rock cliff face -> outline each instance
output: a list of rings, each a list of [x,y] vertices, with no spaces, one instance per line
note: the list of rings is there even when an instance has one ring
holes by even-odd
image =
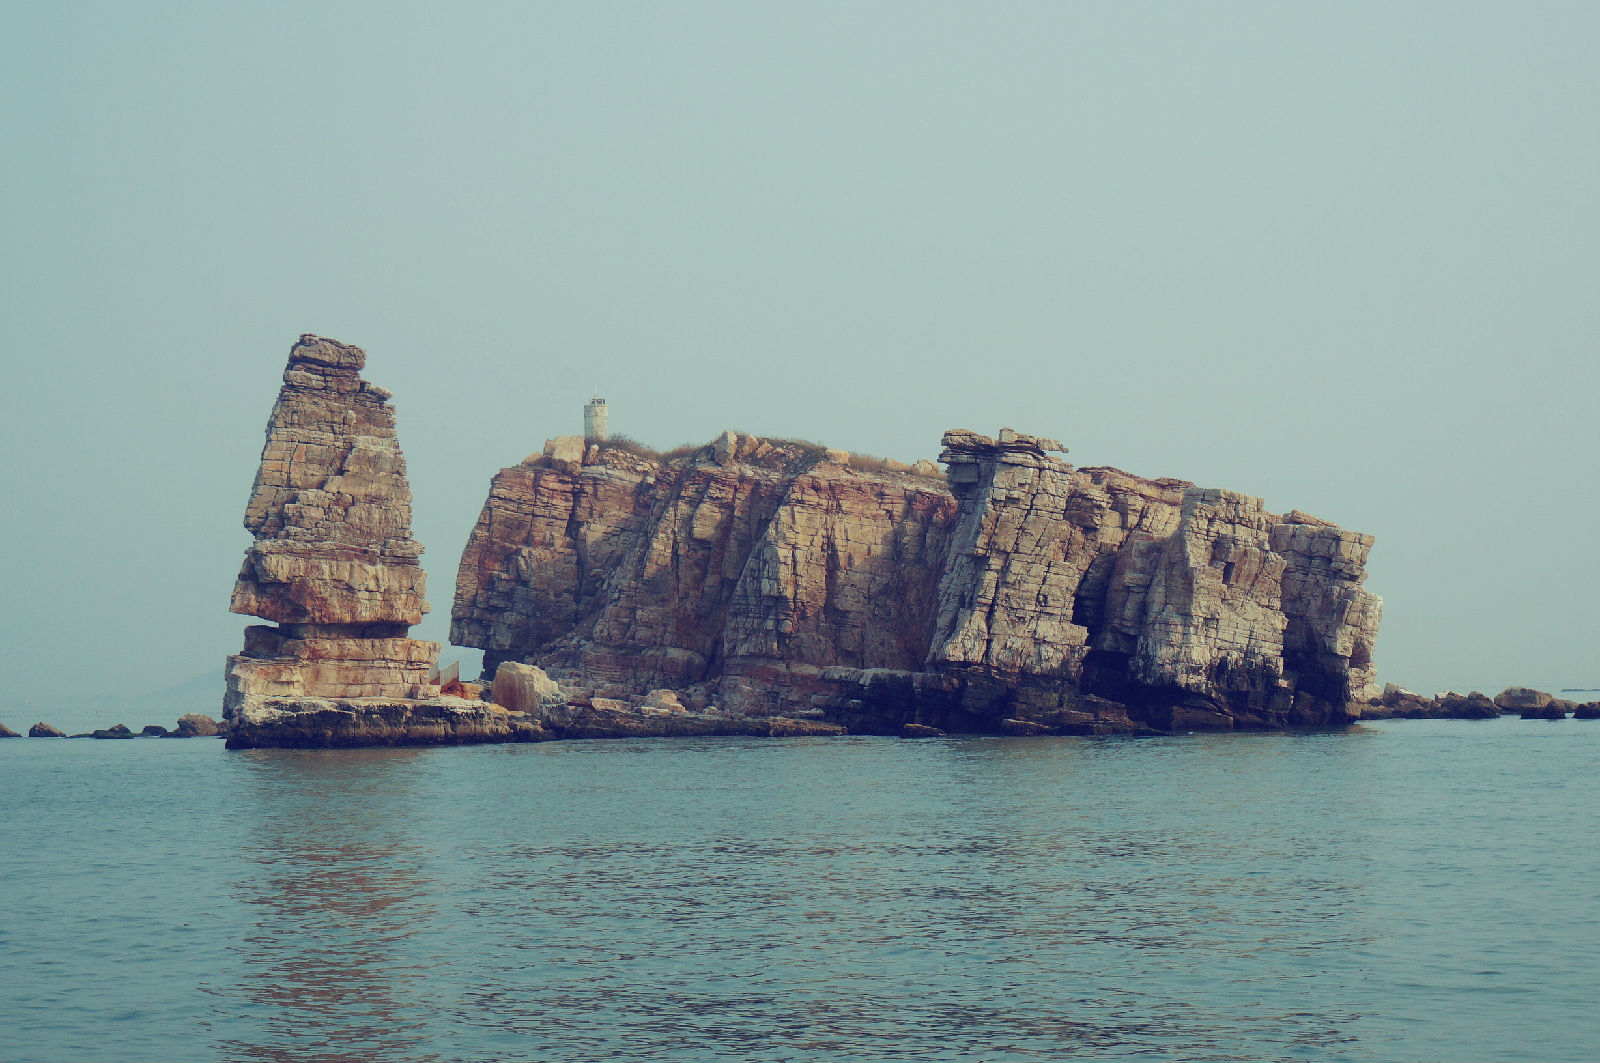
[[[388,391],[360,378],[366,355],[360,348],[305,334],[291,350],[243,523],[255,535],[233,589],[231,611],[260,617],[278,625],[248,627],[243,652],[228,659],[224,717],[231,745],[321,745],[413,740],[445,731],[442,741],[494,731],[495,721],[475,719],[482,706],[438,698],[437,682],[430,682],[439,644],[409,639],[407,630],[427,612],[420,546],[410,536],[410,496]]]
[[[506,660],[547,668],[571,697],[634,698],[654,688],[677,688],[692,702],[743,715],[824,719],[859,731],[896,732],[908,728],[1025,733],[1094,733],[1332,723],[1352,718],[1373,691],[1371,655],[1382,603],[1361,587],[1370,539],[1297,512],[1275,517],[1249,496],[1167,480],[1150,481],[1111,469],[1075,469],[1057,457],[1059,443],[1006,430],[996,439],[956,430],[944,436],[945,478],[927,462],[916,468],[731,433],[698,451],[664,458],[564,438],[497,476],[460,564],[452,617],[452,642],[484,648],[488,674]]]

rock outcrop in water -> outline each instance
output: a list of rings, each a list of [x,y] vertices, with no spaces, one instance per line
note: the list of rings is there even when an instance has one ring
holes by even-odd
[[[379,744],[384,742],[500,740],[524,734],[512,720],[480,703],[440,697],[433,673],[439,644],[409,638],[409,628],[427,612],[420,546],[410,535],[411,499],[388,391],[361,379],[365,351],[331,340],[304,334],[291,350],[243,523],[255,537],[234,586],[230,610],[274,622],[246,629],[244,652],[228,658],[224,719],[230,746]]]
[[[1575,719],[1600,718],[1600,703],[1577,704],[1528,687],[1511,687],[1492,698],[1476,690],[1466,695],[1447,691],[1432,697],[1424,697],[1391,683],[1386,685],[1381,695],[1363,708],[1363,718],[1440,719],[1496,719],[1503,715],[1518,715],[1524,719],[1565,719],[1570,712]]]
[[[484,648],[488,674],[502,662],[532,662],[550,670],[568,701],[601,698],[637,704],[651,689],[676,688],[687,702],[737,716],[820,720],[866,732],[1105,733],[1337,723],[1356,717],[1373,690],[1372,653],[1382,603],[1361,586],[1371,539],[1298,512],[1276,517],[1251,496],[1065,463],[1055,442],[1004,430],[997,440],[959,429],[943,437],[948,475],[799,444],[730,434],[697,451],[668,459],[565,437],[498,476],[461,561],[452,616],[452,642]]]

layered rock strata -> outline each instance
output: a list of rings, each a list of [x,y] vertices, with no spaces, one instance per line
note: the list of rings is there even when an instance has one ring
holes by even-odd
[[[224,720],[230,746],[372,744],[385,742],[470,741],[518,737],[515,722],[477,702],[440,697],[433,674],[439,644],[409,638],[408,631],[427,612],[420,546],[410,535],[411,499],[388,391],[361,378],[365,351],[330,339],[304,334],[290,351],[243,524],[255,536],[234,586],[230,611],[259,617],[276,625],[248,627],[243,652],[228,659]]]
[[[1382,603],[1362,587],[1371,539],[1296,511],[1277,517],[1250,496],[1102,468],[1074,469],[1054,441],[1004,430],[996,440],[957,429],[943,439],[947,474],[800,444],[727,433],[706,447],[664,457],[565,437],[498,475],[459,565],[451,641],[484,649],[488,675],[505,661],[546,667],[568,700],[640,701],[651,689],[670,688],[720,714],[818,720],[866,732],[1108,733],[1340,723],[1356,717],[1374,690],[1372,654]]]

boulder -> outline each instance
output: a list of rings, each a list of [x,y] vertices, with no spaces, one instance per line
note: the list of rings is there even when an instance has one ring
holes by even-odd
[[[151,724],[142,728],[139,737],[166,737],[170,732],[164,726]]]
[[[546,442],[544,452],[552,468],[568,474],[574,474],[582,469],[585,452],[584,440],[578,436],[560,436]]]
[[[915,723],[906,723],[901,726],[899,737],[909,739],[944,737],[947,733],[938,728]]]
[[[718,466],[725,466],[733,463],[737,456],[740,443],[740,437],[730,430],[726,430],[712,443],[712,458]]]
[[[53,726],[41,721],[36,723],[29,729],[28,736],[35,738],[43,737],[50,738],[65,738],[66,734]]]
[[[1528,687],[1508,687],[1493,699],[1495,703],[1502,711],[1507,713],[1543,709],[1550,705],[1553,699],[1549,694]]]
[[[97,739],[130,739],[136,736],[125,724],[118,724],[106,729],[98,729],[90,732],[88,736]]]
[[[492,702],[508,711],[528,713],[536,717],[542,715],[546,710],[558,708],[566,704],[566,699],[558,683],[550,678],[541,668],[508,660],[498,666],[493,680],[491,698]]]
[[[168,737],[213,737],[219,734],[217,722],[207,715],[195,713],[183,714],[178,718],[176,730],[170,733]]]
[[[643,706],[653,709],[670,712],[683,713],[688,711],[681,701],[677,692],[669,689],[656,689],[648,692],[643,701]]]

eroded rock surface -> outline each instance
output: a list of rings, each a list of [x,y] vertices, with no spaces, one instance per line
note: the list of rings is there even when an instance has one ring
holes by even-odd
[[[1101,468],[1073,469],[1054,441],[1006,430],[996,439],[957,429],[944,436],[945,478],[925,463],[909,466],[730,432],[697,451],[661,458],[620,448],[552,440],[541,453],[497,474],[458,571],[451,641],[485,649],[487,675],[505,661],[546,668],[570,702],[641,704],[651,688],[670,688],[728,715],[824,721],[854,730],[899,735],[906,726],[1001,733],[1115,733],[1345,722],[1374,696],[1372,654],[1382,603],[1362,586],[1371,538],[1296,511],[1277,517],[1250,496]]]
[[[365,351],[308,333],[291,349],[243,523],[255,537],[236,581],[230,609],[275,623],[247,628],[243,652],[229,658],[224,713],[229,745],[324,745],[511,739],[529,730],[475,702],[441,698],[433,675],[439,644],[409,638],[408,631],[427,612],[420,546],[411,536],[411,499],[388,391],[362,379]]]

